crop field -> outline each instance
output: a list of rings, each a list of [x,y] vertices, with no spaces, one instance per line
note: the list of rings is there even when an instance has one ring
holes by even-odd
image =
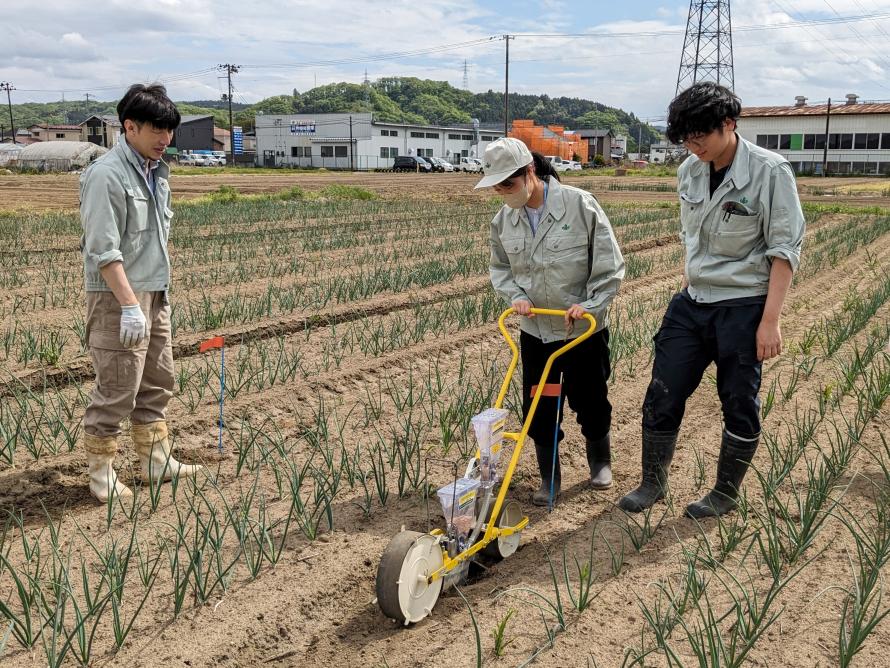
[[[88,492],[81,419],[94,378],[86,342],[75,177],[0,177],[0,422],[0,659],[4,666],[604,666],[878,666],[890,645],[890,567],[890,196],[880,184],[800,180],[808,226],[801,265],[782,316],[786,352],[765,364],[761,397],[765,431],[738,512],[699,523],[683,517],[683,508],[712,485],[722,428],[713,367],[689,403],[672,469],[669,501],[631,518],[613,504],[639,481],[640,409],[651,371],[652,337],[680,280],[683,260],[673,179],[581,177],[568,182],[590,189],[603,201],[626,257],[627,275],[611,315],[614,487],[597,493],[589,488],[582,435],[569,413],[563,447],[563,493],[552,514],[529,503],[538,479],[531,446],[525,450],[509,494],[530,517],[518,552],[502,562],[481,564],[460,587],[443,593],[430,618],[406,629],[385,618],[375,603],[374,581],[381,553],[401,527],[425,532],[443,524],[434,490],[450,481],[450,468],[437,460],[466,460],[475,447],[469,418],[493,403],[511,355],[495,324],[503,307],[488,283],[488,223],[500,203],[471,192],[473,176],[174,176],[172,190],[211,197],[177,200],[171,236],[173,328],[177,386],[167,414],[179,457],[206,465],[208,474],[158,487],[137,482],[138,464],[125,426],[117,469],[135,494],[127,508],[97,505]],[[223,451],[218,450],[219,351],[198,354],[199,342],[217,334],[227,338]],[[519,373],[507,396],[511,429],[520,426]]]

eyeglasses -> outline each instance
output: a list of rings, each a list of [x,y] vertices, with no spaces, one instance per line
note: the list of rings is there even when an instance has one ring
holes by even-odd
[[[713,132],[714,131],[706,133],[698,133],[684,137],[681,142],[684,146],[691,147],[701,148],[704,143]]]

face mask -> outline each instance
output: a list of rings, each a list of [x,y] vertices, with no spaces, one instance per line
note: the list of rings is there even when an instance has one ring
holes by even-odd
[[[531,196],[531,192],[529,190],[525,179],[524,178],[522,184],[516,192],[504,194],[503,197],[505,204],[511,208],[518,209],[526,205]]]

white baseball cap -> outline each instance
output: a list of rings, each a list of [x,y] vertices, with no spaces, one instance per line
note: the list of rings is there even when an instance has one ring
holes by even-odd
[[[483,169],[485,176],[475,185],[474,189],[494,186],[507,178],[520,169],[532,163],[533,159],[532,155],[525,143],[518,139],[510,137],[497,139],[486,147],[483,159]]]

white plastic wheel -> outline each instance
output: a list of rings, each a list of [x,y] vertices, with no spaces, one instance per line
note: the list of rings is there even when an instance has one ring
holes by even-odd
[[[378,604],[383,612],[389,617],[405,624],[416,623],[430,614],[442,590],[443,578],[438,578],[433,584],[428,584],[428,576],[443,565],[442,550],[436,538],[429,534],[411,531],[402,531],[391,540],[381,559],[376,578],[376,589]]]
[[[503,559],[508,557],[515,553],[518,548],[521,541],[521,531],[502,537],[500,536],[486,546],[483,552],[488,556],[497,559]],[[507,501],[501,509],[496,525],[498,528],[511,527],[517,525],[524,517],[520,505],[514,501]]]

